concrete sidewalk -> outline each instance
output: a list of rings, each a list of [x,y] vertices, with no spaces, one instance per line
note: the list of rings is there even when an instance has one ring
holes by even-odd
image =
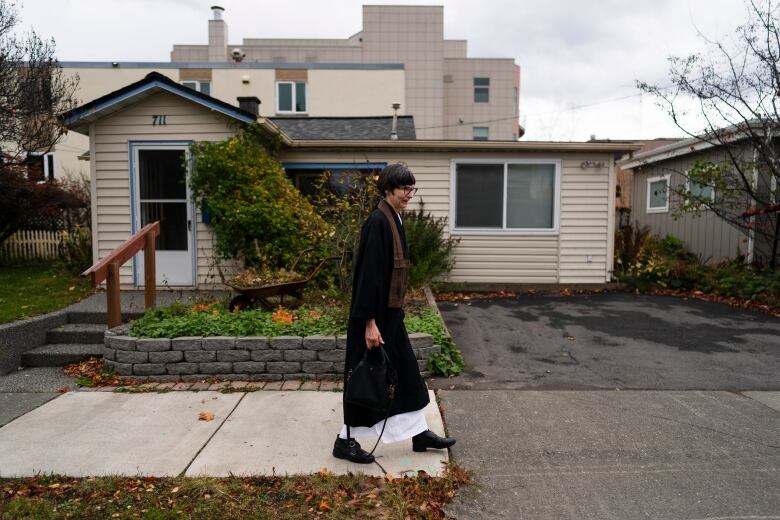
[[[448,516],[461,519],[584,520],[669,519],[705,520],[780,519],[780,392],[748,392],[744,393],[687,391],[454,391],[439,392],[449,431],[458,441],[451,453],[458,463],[475,472],[475,483],[462,489],[447,509]]]
[[[267,391],[223,393],[211,391],[177,391],[165,393],[67,392],[12,421],[0,428],[0,477],[24,477],[42,473],[54,473],[76,477],[105,475],[186,476],[275,475],[313,473],[325,468],[336,474],[361,473],[382,476],[383,472],[377,464],[358,465],[334,458],[331,454],[333,443],[342,423],[341,392]],[[410,441],[379,445],[376,451],[378,461],[386,471],[396,476],[423,470],[432,475],[440,475],[448,461],[448,451],[413,452]],[[431,402],[425,411],[429,428],[443,436],[443,422],[432,390]],[[213,413],[213,421],[198,420],[201,412]],[[364,448],[371,449],[375,439],[359,439]]]

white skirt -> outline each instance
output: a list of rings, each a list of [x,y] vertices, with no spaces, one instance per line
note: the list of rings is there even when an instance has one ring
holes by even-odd
[[[428,426],[422,409],[419,410],[390,416],[387,420],[387,424],[382,435],[382,439],[383,443],[389,443],[398,442],[412,437],[427,430]],[[383,420],[370,427],[350,427],[350,434],[352,438],[370,437],[371,436],[378,437],[382,431],[385,421]],[[339,437],[343,439],[347,439],[347,426],[343,425]]]

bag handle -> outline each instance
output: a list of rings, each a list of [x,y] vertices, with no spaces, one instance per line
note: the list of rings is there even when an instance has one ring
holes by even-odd
[[[393,402],[395,393],[393,388],[389,404],[388,402],[386,415],[383,421],[383,427],[377,440],[369,455],[373,455],[374,451],[376,450],[385,430]],[[380,344],[378,347],[382,354],[382,365],[392,368],[389,357],[384,347]],[[347,425],[347,440],[351,439],[350,425]],[[364,352],[364,359],[367,360],[368,352],[371,349],[366,348]]]

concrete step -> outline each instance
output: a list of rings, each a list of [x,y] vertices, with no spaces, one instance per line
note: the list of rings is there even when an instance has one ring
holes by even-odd
[[[21,360],[24,367],[47,367],[60,366],[88,359],[91,356],[95,356],[102,357],[102,344],[50,344],[44,345],[23,353]]]
[[[107,324],[107,316],[105,312],[95,311],[72,311],[68,313],[68,322],[74,324]],[[144,312],[122,312],[122,319],[123,323],[142,317]]]
[[[47,331],[47,344],[102,344],[104,340],[104,333],[107,327],[105,324],[83,323],[69,323]]]

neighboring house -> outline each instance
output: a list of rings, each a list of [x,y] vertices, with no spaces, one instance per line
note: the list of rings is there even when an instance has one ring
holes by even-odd
[[[641,151],[618,166],[624,170],[633,172],[630,223],[650,227],[653,233],[660,236],[672,235],[682,240],[688,250],[699,256],[704,261],[715,262],[743,256],[748,263],[754,260],[765,262],[768,258],[771,247],[767,240],[730,224],[708,209],[697,211],[681,211],[680,207],[684,202],[682,192],[689,188],[703,197],[711,197],[715,203],[719,194],[710,186],[700,186],[690,181],[686,174],[695,161],[707,161],[717,163],[728,159],[726,152],[721,146],[714,146],[695,137],[674,142],[648,151]],[[732,153],[746,161],[754,156],[749,145],[736,143],[731,149]],[[770,189],[767,182],[759,182],[760,189]]]
[[[611,278],[613,252],[615,158],[638,147],[623,143],[498,142],[494,141],[414,140],[410,128],[404,131],[405,140],[367,134],[378,124],[374,117],[353,125],[355,134],[334,134],[334,127],[322,126],[320,136],[288,125],[289,136],[281,128],[290,123],[271,120],[185,87],[163,75],[155,73],[65,114],[62,122],[73,131],[89,135],[94,247],[94,259],[101,259],[149,221],[161,219],[162,231],[157,261],[157,280],[163,285],[204,288],[219,284],[215,275],[212,230],[188,196],[185,182],[189,174],[182,161],[191,142],[200,140],[221,141],[235,134],[238,123],[259,125],[264,131],[281,139],[280,160],[293,178],[325,170],[344,172],[379,169],[392,162],[405,161],[417,177],[420,198],[434,215],[449,218],[448,234],[461,239],[455,250],[455,265],[448,280],[480,285],[583,283],[603,283]],[[141,260],[121,269],[121,284],[129,288],[143,282]],[[168,182],[150,182],[163,176]]]
[[[261,101],[258,113],[264,117],[385,117],[393,115],[393,104],[399,104],[398,115],[414,116],[418,139],[515,140],[524,132],[519,126],[519,67],[512,58],[471,58],[467,56],[467,41],[443,39],[443,6],[363,6],[363,27],[359,32],[345,39],[273,39],[244,38],[238,45],[229,43],[222,7],[212,7],[213,19],[208,21],[208,45],[174,45],[170,62],[62,62],[64,73],[80,77],[77,99],[83,102],[105,95],[156,71],[190,88],[236,106],[238,97],[258,97]],[[66,136],[55,149],[56,175],[77,174],[88,169],[84,154],[88,146],[87,139],[77,133]]]

